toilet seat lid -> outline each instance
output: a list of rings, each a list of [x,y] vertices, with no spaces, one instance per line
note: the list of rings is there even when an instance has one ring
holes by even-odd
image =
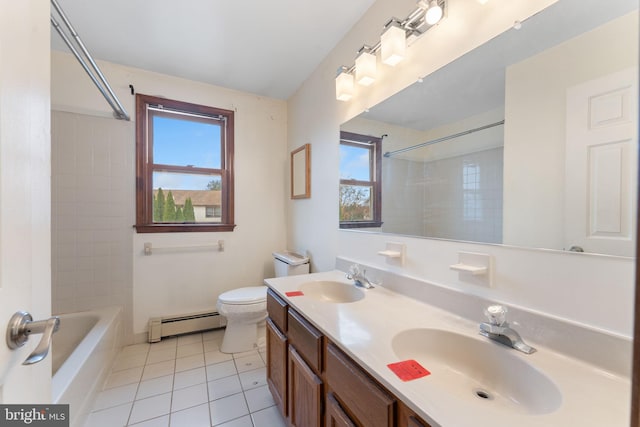
[[[267,288],[266,286],[254,286],[252,287],[243,287],[224,292],[219,297],[219,302],[226,304],[248,304],[261,302],[266,300]]]

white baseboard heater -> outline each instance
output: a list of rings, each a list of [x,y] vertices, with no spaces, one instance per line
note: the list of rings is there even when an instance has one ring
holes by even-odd
[[[217,312],[213,311],[200,312],[183,315],[150,318],[148,328],[148,343],[159,342],[162,338],[224,327],[226,324],[226,319]]]

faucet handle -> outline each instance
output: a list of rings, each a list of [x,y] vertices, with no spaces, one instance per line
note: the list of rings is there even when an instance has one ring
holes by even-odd
[[[490,324],[498,326],[505,325],[506,321],[507,308],[501,305],[492,305],[487,307],[484,311],[485,316],[489,319]]]
[[[352,264],[349,268],[348,272],[346,275],[347,279],[351,280],[359,276],[360,272],[360,268],[359,264]]]

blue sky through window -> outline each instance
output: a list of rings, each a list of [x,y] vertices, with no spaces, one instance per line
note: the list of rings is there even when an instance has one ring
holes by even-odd
[[[340,144],[340,179],[353,179],[357,180],[368,181],[371,179],[370,172],[370,161],[369,157],[370,153],[370,149]]]
[[[153,116],[153,155],[154,163],[161,164],[217,169],[221,169],[221,126],[215,122],[209,123],[158,116]],[[206,190],[209,182],[215,179],[220,180],[219,176],[200,175],[183,173],[153,172],[153,188],[189,190]]]

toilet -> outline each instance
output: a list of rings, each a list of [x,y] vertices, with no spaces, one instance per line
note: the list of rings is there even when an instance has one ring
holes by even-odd
[[[220,350],[224,353],[235,353],[248,351],[263,346],[265,338],[265,320],[267,316],[266,298],[267,287],[263,285],[237,288],[223,293],[218,297],[217,306],[218,312],[227,318],[227,324]],[[273,252],[276,277],[296,275],[309,273],[309,258],[293,252]]]

